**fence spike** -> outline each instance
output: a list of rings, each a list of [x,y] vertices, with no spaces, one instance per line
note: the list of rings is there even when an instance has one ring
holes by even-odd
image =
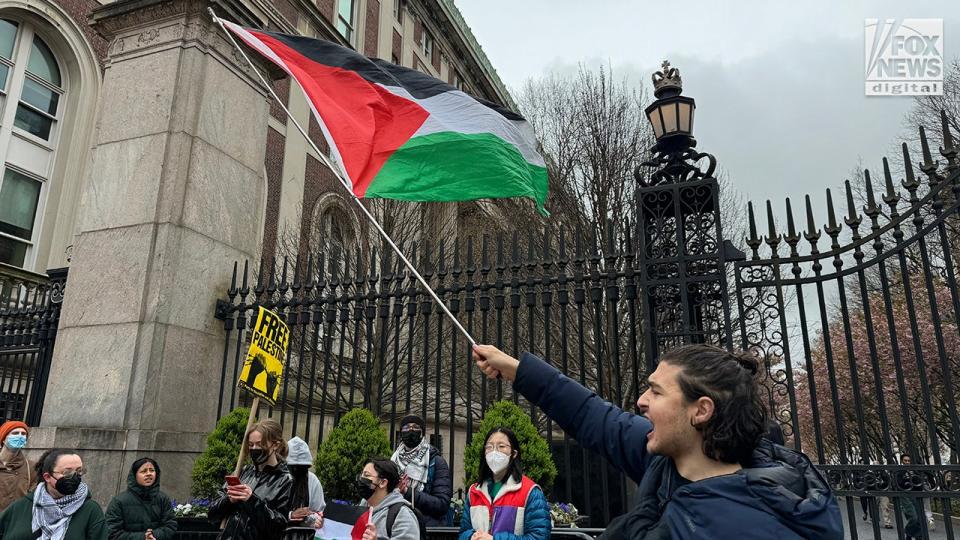
[[[575,231],[575,255],[577,259],[583,258],[583,235],[582,230],[580,225],[578,224]]]
[[[817,243],[820,237],[820,233],[815,222],[813,213],[811,200],[809,195],[805,195],[805,202],[807,222],[807,231],[804,235],[807,240],[811,243],[812,253],[818,253],[817,247]]]
[[[485,233],[482,235],[481,258],[482,269],[486,272],[490,271],[489,254],[489,235]]]
[[[248,274],[249,260],[245,260],[244,263],[243,273],[242,280],[241,292],[245,295],[248,290]]]
[[[936,184],[939,180],[937,173],[938,161],[933,160],[926,135],[924,126],[920,125],[919,130],[923,161],[920,165],[920,170],[927,175],[929,181],[932,185]],[[907,181],[903,184],[905,188],[912,192],[920,185],[913,177],[912,165],[908,162],[904,164],[907,170]]]
[[[306,286],[311,289],[315,282],[314,280],[313,265],[314,261],[312,252],[308,254],[306,274]]]
[[[466,271],[471,274],[476,270],[475,266],[474,251],[473,243],[474,245],[474,239],[473,235],[469,235],[467,238],[466,265]]]
[[[786,213],[787,219],[788,237],[793,237],[797,236],[796,231],[791,202],[789,196],[785,200]]]
[[[883,197],[884,202],[894,210],[900,199],[900,195],[895,189],[887,158],[883,158],[884,179],[886,191],[885,195]],[[905,163],[909,163],[910,158],[906,143],[902,144],[904,160]]]
[[[864,208],[864,213],[868,215],[873,220],[879,215],[880,209],[877,205],[871,177],[869,170],[865,169],[864,171],[865,187],[867,199],[867,204]]]
[[[629,255],[635,254],[635,247],[633,243],[631,224],[629,218],[626,218],[624,224],[624,234],[626,246],[625,252]]]
[[[940,149],[940,153],[948,160],[948,168],[952,170],[956,169],[960,164],[957,159],[958,149],[954,144],[950,128],[948,116],[945,110],[940,110],[941,121],[941,125],[943,141],[943,145]]]
[[[233,267],[231,281],[231,283],[228,294],[236,294],[237,287],[238,265],[238,261],[235,261]]]
[[[746,241],[747,245],[751,248],[753,258],[755,259],[759,258],[759,247],[762,242],[758,237],[754,211],[752,202],[748,202],[748,213],[749,233],[750,235]]]
[[[497,250],[496,267],[502,268],[504,264],[504,242],[503,233],[499,232],[497,235]]]
[[[458,236],[453,239],[454,248],[453,255],[453,266],[452,270],[454,274],[458,274],[462,272],[462,269],[460,263],[460,244],[461,242],[459,236]]]
[[[534,242],[533,231],[531,228],[528,232],[528,236],[527,243],[528,241],[527,257],[527,263],[529,264],[534,262],[535,258],[535,247]]]
[[[300,289],[300,273],[301,257],[299,253],[298,253],[295,259],[295,263],[293,271],[293,281],[292,285],[294,289]]]
[[[614,239],[615,238],[614,231],[614,223],[613,219],[609,218],[607,219],[606,234],[606,254],[609,255],[615,253],[616,249]]]
[[[566,226],[561,225],[559,233],[559,258],[564,261],[566,257]]]
[[[259,264],[259,269],[257,275],[257,280],[255,288],[259,293],[263,288],[264,266],[264,261],[265,257],[261,256]]]
[[[858,213],[856,204],[853,197],[853,193],[850,181],[846,179],[845,184],[845,188],[848,210],[848,216],[845,221],[846,224],[854,230],[855,235],[862,220]]]
[[[768,198],[766,201],[766,208],[768,223],[768,241],[779,240],[779,235],[777,231],[771,202]]]

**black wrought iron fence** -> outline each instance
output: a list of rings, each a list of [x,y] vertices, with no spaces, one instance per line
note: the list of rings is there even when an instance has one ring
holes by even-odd
[[[960,165],[945,116],[943,116],[941,162],[934,160],[924,129],[920,128],[922,177],[915,174],[914,158],[905,143],[902,148],[903,170],[896,174],[884,158],[879,180],[866,169],[861,186],[845,183],[846,214],[841,217],[828,189],[826,197],[828,223],[821,229],[815,221],[810,196],[797,217],[788,198],[785,209],[786,223],[776,223],[771,205],[767,202],[767,235],[758,233],[754,211],[750,206],[749,260],[735,263],[741,346],[755,351],[767,361],[768,404],[786,433],[789,443],[818,462],[846,507],[849,529],[856,531],[855,497],[866,499],[873,537],[879,538],[884,520],[895,526],[902,538],[905,525],[901,506],[920,497],[944,514],[929,524],[942,527],[948,539],[957,532],[951,518],[960,508],[960,421],[957,408],[960,371],[960,295],[956,280],[960,241]],[[878,497],[893,498],[893,515],[880,516]]]
[[[49,371],[56,335],[67,270],[61,269],[48,271],[49,278],[38,278],[11,268],[8,272],[0,272],[0,418],[20,420],[32,426],[38,425],[40,421]]]
[[[960,427],[956,378],[960,375],[960,295],[956,281],[960,224],[960,171],[955,144],[943,120],[941,163],[936,162],[921,130],[922,179],[914,174],[911,155],[904,146],[902,181],[884,164],[879,194],[870,173],[846,187],[847,211],[841,219],[828,191],[826,226],[818,227],[809,196],[801,219],[787,201],[785,223],[777,223],[768,202],[767,235],[760,234],[751,204],[745,257],[720,232],[718,187],[711,168],[690,172],[705,155],[691,152],[664,157],[666,172],[638,190],[638,224],[610,224],[607,238],[585,237],[580,231],[552,230],[404,245],[435,290],[474,337],[515,354],[537,350],[563,372],[630,411],[659,349],[684,341],[708,341],[751,349],[766,362],[767,403],[792,445],[808,454],[820,467],[843,500],[849,536],[882,538],[881,497],[893,498],[890,522],[903,534],[902,506],[912,499],[926,499],[948,539],[956,536],[952,518],[960,501]],[[396,420],[411,411],[425,416],[460,482],[463,451],[484,411],[497,399],[511,399],[525,407],[553,448],[561,476],[549,497],[576,504],[599,527],[626,510],[628,482],[601,459],[580,448],[509,387],[483,378],[470,361],[469,347],[392,255],[373,251],[331,261],[321,252],[301,259],[235,264],[233,282],[217,311],[227,330],[221,374],[220,415],[246,400],[234,386],[255,309],[261,305],[278,311],[293,329],[281,400],[270,414],[315,446],[352,407],[368,407],[396,433]],[[871,522],[859,533],[857,498],[864,500]]]

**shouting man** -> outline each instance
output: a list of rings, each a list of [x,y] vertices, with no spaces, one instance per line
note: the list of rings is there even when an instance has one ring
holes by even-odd
[[[487,376],[512,381],[515,390],[535,404],[582,445],[603,455],[638,484],[637,503],[630,512],[612,521],[602,537],[613,540],[717,539],[840,540],[844,534],[838,505],[826,482],[805,455],[766,440],[766,413],[756,375],[759,367],[755,357],[706,345],[687,345],[663,354],[655,371],[647,379],[649,387],[636,402],[642,416],[631,414],[604,400],[532,354],[525,353],[519,361],[491,346],[477,345],[473,354],[478,366]]]

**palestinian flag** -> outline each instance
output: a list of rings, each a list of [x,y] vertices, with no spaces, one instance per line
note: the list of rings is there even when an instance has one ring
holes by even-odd
[[[288,73],[304,91],[331,150],[332,156],[352,185],[352,191],[357,197],[397,199],[411,201],[458,201],[488,198],[525,197],[533,199],[542,213],[547,193],[547,173],[542,156],[537,152],[533,130],[521,116],[496,104],[476,99],[450,85],[417,71],[365,56],[328,41],[255,30],[223,21],[227,28],[249,46]]]

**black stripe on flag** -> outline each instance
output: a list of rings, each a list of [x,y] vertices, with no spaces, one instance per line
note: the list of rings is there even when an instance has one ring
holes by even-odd
[[[266,34],[278,40],[313,62],[352,71],[371,83],[404,88],[416,99],[422,99],[458,90],[451,85],[416,70],[393,64],[381,59],[366,57],[352,50],[328,41],[298,36],[256,30],[255,32]],[[524,121],[523,117],[508,109],[492,102],[471,96],[475,100],[500,114],[509,120]]]

